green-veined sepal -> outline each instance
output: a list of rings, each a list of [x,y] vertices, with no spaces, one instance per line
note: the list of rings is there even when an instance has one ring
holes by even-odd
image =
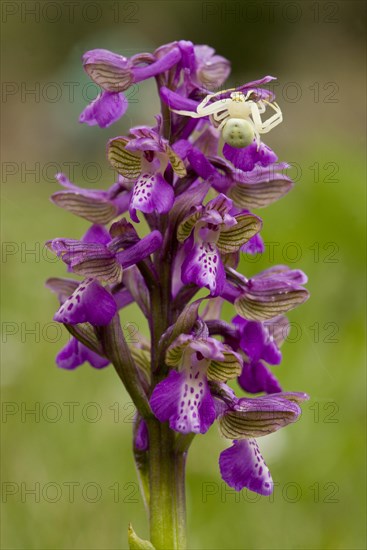
[[[113,168],[117,170],[118,173],[128,179],[137,179],[141,174],[142,170],[141,155],[138,153],[132,152],[126,149],[126,144],[128,143],[128,139],[124,137],[118,137],[110,140],[107,147],[107,156],[109,161]]]
[[[226,254],[236,252],[244,244],[261,230],[262,222],[258,217],[251,214],[245,214],[236,216],[237,224],[230,227],[223,226],[220,232],[220,235],[216,244],[220,252]]]
[[[264,321],[269,320],[294,308],[306,301],[309,296],[307,290],[301,288],[289,290],[285,289],[266,294],[258,295],[251,294],[251,291],[247,291],[239,296],[234,302],[234,306],[237,312],[243,317],[248,320],[259,321]]]

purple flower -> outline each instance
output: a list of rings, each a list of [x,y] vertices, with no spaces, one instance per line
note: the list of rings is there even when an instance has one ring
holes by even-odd
[[[278,200],[292,189],[293,183],[289,177],[281,172],[290,166],[285,163],[279,163],[271,164],[266,167],[259,165],[254,166],[251,171],[244,171],[239,168],[235,168],[223,159],[216,158],[216,171],[212,174],[211,181],[212,186],[219,192],[225,193],[228,197],[232,199],[235,206],[239,208],[251,209],[256,208],[263,208]]]
[[[204,207],[199,207],[182,222],[178,229],[178,240],[185,243],[185,250],[186,258],[182,266],[182,282],[187,283],[194,283],[200,287],[207,287],[213,297],[222,293],[225,281],[225,272],[221,254],[235,253],[243,244],[261,229],[261,219],[251,214],[247,214],[236,216],[231,216],[232,201],[221,194],[212,200]]]
[[[105,367],[109,364],[109,360],[94,352],[77,340],[76,338],[72,337],[68,343],[59,352],[56,357],[56,362],[59,367],[68,370],[73,370],[87,361],[93,368],[100,369]]]
[[[231,66],[229,61],[225,58],[216,54],[214,49],[206,45],[197,45],[194,47],[197,69],[196,73],[198,81],[207,89],[217,89],[223,84],[230,74]]]
[[[162,98],[176,114],[187,116],[195,119],[208,117],[213,126],[220,130],[225,144],[223,151],[224,156],[238,168],[245,171],[251,171],[257,164],[266,167],[277,161],[277,157],[273,151],[260,141],[260,134],[267,133],[283,120],[281,110],[275,102],[270,102],[269,99],[273,99],[273,93],[257,87],[270,81],[273,77],[266,77],[261,80],[246,84],[234,90],[230,89],[207,95],[200,103],[196,103],[190,98],[182,97],[178,93],[162,87],[160,91]],[[261,119],[268,107],[273,111],[265,121]]]
[[[106,128],[122,117],[126,111],[128,106],[128,101],[123,93],[115,93],[107,91],[103,91],[84,109],[79,118],[79,122],[88,124],[90,126],[97,125],[102,128]]]
[[[75,324],[89,322],[93,325],[97,326],[102,325],[107,325],[111,320],[117,311],[117,307],[115,301],[110,293],[97,281],[88,277],[78,286],[71,296],[66,299],[54,316],[54,320],[61,323]],[[98,308],[95,307],[98,303]]]
[[[181,52],[179,46],[174,46],[168,50],[158,58],[154,55],[145,53],[135,55],[130,58],[125,57],[103,49],[96,49],[86,52],[83,56],[83,65],[85,70],[92,80],[104,90],[112,92],[121,92],[127,90],[133,83],[137,83],[155,76],[168,70],[178,63],[181,58]]]
[[[157,250],[162,245],[162,237],[159,231],[154,231],[142,239],[137,238],[136,232],[133,244],[131,241],[131,234],[130,225],[123,220],[112,225],[111,232],[117,234],[113,238],[103,226],[93,225],[81,241],[70,239],[54,239],[48,242],[47,246],[56,253],[73,272],[94,279],[111,283],[121,281],[122,270],[139,262]]]
[[[116,217],[127,210],[131,195],[126,183],[122,181],[122,178],[107,191],[99,190],[92,190],[79,187],[70,182],[66,175],[62,173],[58,173],[55,178],[67,190],[58,191],[51,195],[51,199],[56,205],[65,209],[95,224],[107,224]]]
[[[265,250],[261,236],[262,220],[251,212],[283,197],[294,184],[283,172],[289,165],[278,162],[277,156],[261,139],[284,119],[273,93],[264,87],[274,79],[270,76],[230,89],[218,91],[229,75],[231,63],[208,46],[181,40],[162,45],[152,53],[139,53],[128,58],[101,48],[88,51],[83,57],[84,69],[101,92],[81,113],[79,121],[106,129],[126,113],[128,102],[125,91],[143,81],[154,77],[162,107],[153,126],[135,126],[124,136],[113,137],[107,144],[107,159],[118,175],[113,186],[102,190],[77,187],[62,173],[55,177],[63,188],[52,195],[53,203],[93,223],[81,239],[56,238],[46,244],[65,263],[67,271],[82,276],[82,280],[52,278],[45,283],[59,297],[60,306],[53,319],[63,324],[73,336],[55,358],[59,367],[71,371],[86,362],[99,370],[111,363],[136,407],[133,431],[134,455],[146,504],[156,506],[160,496],[155,494],[154,478],[164,474],[165,458],[172,459],[172,491],[183,487],[183,460],[194,435],[206,433],[216,419],[221,434],[233,445],[222,452],[218,461],[223,479],[236,490],[246,488],[266,496],[273,491],[272,479],[256,440],[299,420],[301,402],[309,397],[302,393],[285,393],[270,369],[281,362],[280,346],[287,335],[288,322],[283,314],[308,299],[305,273],[280,264],[249,278],[239,272],[241,253],[256,254]],[[150,342],[118,310],[134,302],[148,322]],[[152,529],[152,542],[142,541],[129,527],[129,542],[157,548],[173,542],[175,534]],[[233,305],[236,313],[231,325],[220,318],[225,299]],[[259,396],[237,396],[227,383],[236,378],[242,390]],[[208,289],[197,301],[192,299],[200,289]],[[173,494],[173,502],[181,502],[177,494]],[[143,221],[138,233],[134,224]],[[225,143],[221,157],[219,143]],[[120,217],[127,212],[131,221]]]
[[[95,225],[91,227],[81,241],[66,239],[55,239],[46,244],[65,262],[70,270],[87,277],[73,290],[71,295],[60,300],[62,303],[54,318],[58,322],[73,324],[89,322],[93,325],[107,325],[116,313],[117,307],[114,299],[106,288],[102,286],[101,281],[115,283],[120,281],[123,269],[133,265],[147,257],[161,246],[162,238],[159,232],[155,231],[140,240],[135,233],[131,236],[132,232],[128,224],[121,221],[112,226],[111,231],[112,235],[117,235],[112,238],[109,232],[102,226]],[[119,249],[128,245],[125,251]],[[135,242],[131,245],[132,237]],[[94,306],[98,302],[98,309]]]
[[[186,170],[182,161],[176,154],[165,139],[158,134],[160,121],[158,119],[158,128],[138,127],[131,129],[130,133],[135,137],[131,138],[118,137],[109,141],[108,148],[108,158],[113,167],[124,177],[135,180],[129,207],[130,217],[136,222],[140,222],[135,211],[139,210],[145,213],[167,213],[172,207],[174,200],[174,192],[172,186],[165,180],[164,173],[169,163],[177,174],[181,176],[186,175]]]
[[[197,92],[205,93],[214,88],[220,87],[229,75],[230,71],[230,62],[222,56],[216,54],[214,49],[206,45],[193,45],[192,42],[182,40],[177,42],[173,42],[162,46],[155,51],[154,55],[160,58],[166,55],[175,48],[179,48],[181,55],[181,59],[177,64],[175,73],[170,75],[165,74],[165,81],[170,84],[170,87],[176,90],[176,93],[182,96],[187,96]]]
[[[256,166],[267,167],[277,162],[278,159],[275,153],[266,145],[262,143],[258,146],[255,141],[245,148],[236,148],[226,143],[223,148],[223,155],[228,160],[237,168],[245,172],[252,171]]]
[[[309,297],[309,293],[302,285],[307,282],[307,276],[300,270],[292,270],[284,265],[278,265],[261,272],[248,280],[238,277],[238,286],[235,287],[230,284],[226,283],[222,295],[225,299],[233,303],[238,314],[245,319],[256,321],[264,321],[272,319],[296,307],[306,301]]]
[[[112,295],[99,285],[94,294],[92,280],[86,280],[81,283],[71,279],[51,278],[46,281],[46,286],[57,295],[61,305],[54,317],[56,321],[74,324],[88,322],[97,326],[103,325],[109,322],[117,310],[124,307],[134,300],[126,288],[111,287]],[[93,351],[73,337],[72,337],[66,345],[61,349],[56,358],[57,365],[62,369],[72,370],[87,361],[95,368],[99,369],[108,365],[109,361],[104,357],[101,348],[101,354]],[[73,308],[68,307],[73,303]]]
[[[166,364],[179,369],[170,371],[168,377],[155,387],[150,400],[151,407],[156,417],[163,422],[168,420],[171,429],[183,433],[205,433],[215,420],[216,414],[214,400],[209,389],[208,380],[225,380],[236,377],[241,369],[241,358],[227,346],[212,338],[197,339],[193,336],[183,334],[167,349]]]
[[[217,406],[221,431],[225,437],[233,440],[233,446],[221,453],[219,460],[220,469],[223,480],[230,486],[239,491],[245,487],[262,495],[270,495],[273,489],[273,482],[269,471],[259,450],[255,437],[265,436],[276,431],[289,424],[297,421],[301,412],[298,403],[308,399],[307,393],[282,393],[255,398],[245,398],[237,399],[231,390],[222,385],[221,391],[226,403]]]
[[[103,49],[97,49],[86,52],[83,57],[83,67],[92,80],[102,88],[102,92],[83,110],[78,121],[85,122],[90,126],[98,124],[102,128],[108,127],[124,115],[128,106],[128,100],[122,93],[134,84],[158,75],[172,68],[181,58],[181,49],[176,45],[158,59],[154,54],[139,54],[128,58]]]
[[[250,490],[264,496],[270,495],[273,491],[273,481],[269,470],[261,454],[257,443],[255,439],[245,439],[241,440],[234,440],[232,447],[225,450],[220,454],[219,463],[221,475],[224,481],[231,487],[239,491],[246,487]]]
[[[279,347],[288,334],[288,320],[283,316],[276,317],[272,321],[264,322],[248,321],[238,316],[232,320],[239,333],[239,346],[245,355],[242,372],[238,380],[241,387],[246,391],[250,393],[258,393],[260,392],[273,393],[282,391],[278,381],[263,362],[273,365],[278,365],[281,361],[282,356]]]

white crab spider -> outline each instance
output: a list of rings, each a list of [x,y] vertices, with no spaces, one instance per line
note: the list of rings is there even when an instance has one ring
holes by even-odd
[[[212,123],[216,127],[221,131],[224,142],[236,148],[243,148],[251,144],[255,138],[259,149],[260,143],[260,135],[268,132],[276,126],[281,123],[283,119],[281,110],[277,103],[268,101],[263,99],[256,101],[249,99],[256,90],[249,90],[245,95],[241,92],[232,91],[235,88],[207,95],[203,101],[197,107],[196,112],[192,111],[188,111],[172,110],[177,114],[189,116],[193,118],[200,118],[205,116],[209,116]],[[271,107],[276,112],[272,116],[265,121],[262,121],[261,116],[265,111],[267,106]],[[231,91],[229,98],[221,99],[209,104],[210,100],[215,97]]]

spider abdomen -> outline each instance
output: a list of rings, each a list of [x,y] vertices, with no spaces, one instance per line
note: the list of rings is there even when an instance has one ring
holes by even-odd
[[[243,148],[251,144],[254,140],[255,134],[253,127],[249,121],[243,119],[235,118],[230,118],[225,124],[222,130],[222,134],[224,142],[236,148]]]

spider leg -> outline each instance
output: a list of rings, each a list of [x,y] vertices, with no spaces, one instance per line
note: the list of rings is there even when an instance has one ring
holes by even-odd
[[[219,91],[213,94],[209,94],[209,96],[206,96],[205,100],[204,101],[209,98],[209,99],[219,96],[217,95],[221,95],[227,92],[231,92],[236,90],[236,88],[229,88],[231,89],[223,90]]]
[[[223,128],[227,122],[229,117],[225,117],[219,125],[217,129],[220,131],[222,131]]]
[[[227,111],[225,111],[221,113],[214,113],[212,116],[211,114],[213,122],[218,123],[222,121],[227,118],[229,116]]]
[[[264,105],[262,100],[261,100],[257,102],[256,103],[258,107],[258,110],[260,114],[264,113],[266,109],[266,106]]]
[[[251,103],[251,115],[253,119],[256,128],[259,133],[267,133],[282,121],[283,119],[281,111],[279,107],[276,103],[273,104],[263,99],[260,105],[260,110],[257,103]],[[267,120],[263,122],[261,119],[260,112],[263,113],[262,108],[266,106],[263,105],[265,104],[269,105],[276,113]]]
[[[171,110],[177,114],[188,116],[190,116],[193,118],[199,118],[203,116],[205,116],[200,114],[200,113],[206,106],[207,104],[210,100],[215,94],[209,94],[200,102],[195,111],[178,110],[172,109]]]
[[[203,106],[202,108],[201,103],[197,108],[197,113],[202,113],[201,116],[205,116],[210,115],[225,109],[228,104],[232,102],[232,99],[228,98],[227,99],[219,100],[209,105]]]
[[[275,114],[273,115],[268,119],[262,123],[262,130],[261,128],[262,133],[266,133],[268,132],[277,125],[282,122],[283,118],[280,108],[277,103],[271,103],[264,100],[264,102],[270,106],[275,112]]]
[[[259,150],[261,142],[260,135],[258,131],[255,126],[254,124],[254,130],[256,141],[257,147],[257,151]]]
[[[263,125],[260,114],[258,104],[254,102],[249,102],[250,107],[251,111],[251,115],[253,120],[254,126],[258,131],[260,127],[261,129]]]
[[[170,109],[173,112],[180,115],[185,116],[189,116],[192,118],[200,118],[206,115],[201,114],[196,113],[198,112],[192,111],[180,110]]]

